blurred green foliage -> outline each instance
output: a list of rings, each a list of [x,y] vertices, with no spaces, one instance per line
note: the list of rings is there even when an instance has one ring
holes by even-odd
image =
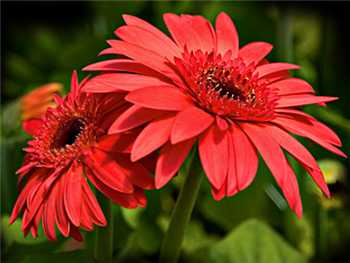
[[[21,237],[19,220],[12,226],[8,226],[8,217],[17,194],[15,170],[19,167],[23,157],[21,150],[28,138],[20,129],[18,100],[25,93],[38,86],[52,81],[64,83],[67,91],[72,70],[81,68],[100,59],[96,54],[107,46],[104,40],[114,38],[113,31],[123,23],[121,16],[125,12],[146,19],[166,32],[161,15],[166,12],[202,14],[213,22],[219,11],[225,11],[233,18],[238,29],[242,45],[251,41],[267,41],[273,43],[277,49],[268,56],[271,61],[286,61],[301,65],[302,69],[296,74],[310,82],[320,95],[337,96],[341,99],[326,108],[312,106],[304,109],[331,127],[342,137],[345,152],[350,153],[350,115],[349,106],[350,98],[349,49],[349,32],[343,32],[340,26],[348,17],[349,5],[338,4],[333,11],[304,4],[214,1],[165,1],[155,2],[137,1],[127,2],[108,2],[42,3],[6,3],[4,7],[5,31],[2,61],[1,108],[1,233],[3,262],[89,262],[88,250],[93,244],[93,233],[86,233],[84,246],[87,250],[66,251],[72,246],[69,240],[60,239],[57,243],[48,242],[42,237],[35,241],[30,238],[25,239]],[[350,237],[349,162],[338,158],[317,146],[302,140],[318,160],[328,158],[328,163],[320,162],[330,178],[336,177],[339,170],[343,171],[343,180],[329,181],[334,198],[327,200],[316,191],[310,179],[300,167],[296,166],[304,205],[304,217],[300,221],[291,213],[265,165],[261,165],[255,182],[246,190],[233,197],[217,202],[211,198],[208,181],[203,182],[192,219],[186,231],[181,262],[304,262],[309,260],[316,262],[349,262],[348,248]],[[149,206],[145,209],[130,210],[114,208],[116,228],[115,237],[115,260],[119,262],[156,262],[160,245],[183,178],[179,176],[163,190],[148,192]],[[283,51],[280,31],[284,29],[286,9],[290,18],[288,32],[292,38],[287,51]]]

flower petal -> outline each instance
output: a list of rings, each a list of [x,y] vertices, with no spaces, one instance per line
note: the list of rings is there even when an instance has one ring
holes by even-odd
[[[159,117],[163,115],[165,113],[164,112],[157,110],[142,107],[137,105],[133,105],[127,110],[119,116],[117,120],[113,123],[109,129],[108,133],[110,134],[123,132],[139,126]]]
[[[311,85],[305,81],[297,78],[290,78],[286,79],[280,80],[268,85],[268,87],[272,88],[277,90],[279,95],[287,95],[298,94],[307,93],[311,94],[315,93]]]
[[[292,95],[288,96],[282,96],[277,102],[277,108],[291,107],[307,105],[312,104],[324,104],[324,103],[333,101],[339,99],[336,97],[321,96],[305,95]]]
[[[229,141],[229,165],[227,182],[227,194],[232,195],[239,191],[244,189],[249,186],[255,177],[257,171],[258,165],[258,158],[254,147],[244,133],[239,127],[235,125],[231,125],[231,129]]]
[[[84,161],[94,172],[95,176],[103,183],[112,189],[124,193],[131,193],[135,190],[125,174],[124,171],[114,159],[109,154],[102,151],[96,148],[91,151],[91,153],[85,155]]]
[[[196,139],[188,139],[190,140],[183,141],[174,145],[169,142],[161,149],[156,166],[155,179],[155,184],[157,189],[159,189],[165,185],[178,171],[184,161],[188,155]]]
[[[215,45],[215,38],[213,30],[210,23],[205,19],[203,17],[199,16],[184,15],[178,16],[174,14],[166,13],[163,17],[165,23],[170,33],[177,44],[182,48],[187,47],[189,51],[201,50],[204,52],[209,52],[214,51]]]
[[[202,165],[205,172],[210,182],[216,189],[220,189],[226,180],[228,168],[228,135],[228,131],[221,131],[216,125],[212,125],[201,137],[199,141],[199,153]]]
[[[161,110],[178,111],[182,110],[192,105],[192,103],[188,97],[182,92],[178,89],[174,87],[168,86],[155,86],[151,87],[148,87],[136,90],[131,92],[126,96],[126,100],[135,104],[143,107]]]
[[[239,124],[251,140],[261,155],[264,160],[266,164],[269,168],[276,181],[283,192],[290,206],[295,212],[301,218],[302,210],[301,201],[300,197],[299,190],[296,178],[285,157],[283,152],[278,144],[263,128],[258,126],[254,124],[246,123]]]
[[[256,68],[255,73],[257,73],[260,79],[270,74],[281,72],[288,70],[295,70],[300,68],[300,66],[292,64],[286,63],[267,63],[269,64],[264,64],[259,66]]]
[[[216,21],[216,26],[215,24],[216,29],[217,47],[217,52],[223,55],[228,51],[232,51],[232,58],[236,58],[238,53],[239,47],[239,39],[237,31],[235,26],[233,22],[229,16],[226,13],[222,12],[217,16]]]
[[[78,227],[80,226],[81,201],[82,197],[81,190],[81,182],[83,174],[82,173],[82,166],[74,163],[65,175],[63,175],[65,179],[64,190],[64,194],[63,196],[64,200],[64,204],[66,213],[72,224]]]
[[[239,51],[238,56],[241,57],[246,65],[253,63],[256,65],[269,54],[273,47],[271,44],[264,42],[252,42],[242,47]]]
[[[180,112],[176,115],[173,127],[171,133],[171,143],[174,144],[188,139],[198,135],[204,131],[213,123],[214,119],[211,115],[202,110],[195,106],[191,106],[185,110]]]
[[[107,93],[114,92],[132,91],[134,90],[152,86],[166,85],[166,83],[161,81],[157,78],[135,74],[121,73],[104,73],[90,79],[84,86],[83,89],[84,92]]]
[[[171,129],[173,125],[174,119],[174,115],[169,117],[153,121],[144,128],[137,138],[133,146],[131,154],[131,160],[136,161],[144,157],[155,150],[161,146],[169,140]]]
[[[141,28],[137,26],[128,25],[126,26],[122,26],[118,28],[115,32],[116,35],[123,40],[133,44],[137,45],[153,52],[163,57],[165,57],[172,61],[174,57],[180,57],[181,55],[180,51],[176,45],[169,39],[165,40],[152,32]]]
[[[316,161],[308,150],[300,143],[286,132],[278,127],[270,125],[266,125],[265,128],[266,130],[279,144],[282,147],[286,150],[298,160],[307,170],[312,177],[315,182],[325,194],[326,196],[330,196],[328,188],[321,171]]]
[[[330,151],[343,157],[347,156],[341,151],[337,148],[332,145],[331,143],[335,144],[331,138],[332,137],[326,137],[325,134],[319,132],[319,130],[315,128],[312,124],[286,117],[280,116],[271,121],[281,126],[283,128],[290,132],[300,136],[306,137],[320,145],[326,149]]]

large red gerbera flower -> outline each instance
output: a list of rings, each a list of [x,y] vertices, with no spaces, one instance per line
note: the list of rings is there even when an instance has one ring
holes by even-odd
[[[64,236],[71,236],[78,240],[82,239],[79,228],[91,231],[94,225],[103,226],[107,224],[105,217],[89,185],[88,181],[108,198],[124,207],[133,208],[146,205],[146,199],[143,190],[153,188],[153,179],[145,168],[140,162],[132,163],[129,156],[132,143],[136,136],[131,133],[126,133],[122,135],[106,135],[110,124],[127,106],[121,95],[108,96],[97,94],[82,93],[81,89],[88,82],[87,78],[79,85],[77,81],[77,74],[74,72],[72,79],[72,90],[65,98],[55,97],[57,107],[48,109],[40,121],[32,122],[29,131],[33,132],[34,138],[27,145],[24,165],[18,170],[19,176],[19,182],[26,176],[27,181],[20,194],[15,205],[10,219],[11,223],[15,221],[21,211],[23,212],[22,230],[26,236],[30,231],[33,236],[37,237],[38,227],[41,220],[44,232],[50,241],[56,239],[55,225]]]
[[[341,146],[341,142],[335,133],[309,115],[300,111],[299,107],[308,104],[324,104],[337,98],[330,97],[315,96],[313,88],[303,80],[289,77],[288,71],[300,67],[286,63],[268,63],[264,58],[273,49],[270,44],[263,42],[253,42],[240,48],[236,28],[228,15],[222,13],[217,16],[215,31],[207,20],[200,16],[165,14],[163,19],[173,39],[168,37],[152,25],[136,17],[128,15],[122,16],[127,24],[118,28],[115,33],[122,40],[109,40],[110,47],[100,54],[120,54],[129,58],[108,60],[88,66],[84,70],[95,70],[108,71],[95,77],[83,90],[100,93],[128,91],[126,100],[135,104],[119,117],[109,130],[111,134],[125,131],[141,125],[146,125],[138,136],[132,149],[131,157],[134,162],[161,147],[160,155],[157,161],[155,179],[157,188],[162,187],[174,176],[197,140],[200,158],[205,172],[212,186],[212,194],[217,201],[225,196],[231,196],[248,187],[254,178],[258,165],[257,151],[263,158],[284,194],[290,206],[299,217],[303,213],[296,176],[284,154],[285,150],[297,159],[327,196],[329,191],[317,163],[308,150],[288,133],[299,135],[310,139],[336,154],[345,155],[336,146]]]

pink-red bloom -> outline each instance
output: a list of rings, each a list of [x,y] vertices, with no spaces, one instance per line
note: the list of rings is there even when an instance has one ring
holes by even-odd
[[[56,239],[56,226],[63,236],[70,236],[78,240],[82,239],[79,229],[92,230],[94,225],[105,226],[107,222],[89,183],[114,202],[124,207],[133,208],[146,205],[146,199],[143,189],[153,188],[153,179],[143,164],[149,166],[150,160],[132,163],[129,156],[132,143],[136,136],[130,133],[107,135],[107,131],[110,125],[118,115],[128,107],[122,96],[118,95],[107,96],[98,94],[81,93],[82,88],[89,82],[88,78],[78,84],[77,75],[75,72],[72,77],[72,88],[70,92],[65,98],[55,96],[56,108],[49,108],[43,117],[37,121],[31,123],[30,131],[34,137],[28,144],[23,166],[18,170],[20,184],[25,177],[27,180],[19,195],[10,219],[12,224],[23,211],[22,230],[26,236],[29,232],[36,238],[39,225],[41,221],[44,232],[50,241]]]
[[[225,196],[231,196],[249,186],[255,177],[258,166],[258,152],[261,155],[284,194],[290,206],[300,217],[302,213],[302,206],[296,177],[285,155],[285,150],[298,160],[325,194],[329,197],[329,191],[317,163],[307,149],[293,137],[290,133],[305,137],[312,140],[332,152],[345,156],[337,147],[342,145],[337,135],[327,127],[299,109],[302,105],[315,104],[325,105],[336,97],[315,96],[313,88],[305,81],[289,76],[288,70],[299,69],[297,65],[285,63],[269,63],[265,58],[272,49],[272,45],[264,42],[252,42],[240,48],[238,35],[233,22],[227,14],[221,12],[216,19],[215,30],[205,18],[200,16],[165,14],[164,21],[170,33],[171,38],[150,24],[134,16],[124,15],[125,25],[118,28],[115,33],[121,40],[108,40],[110,46],[100,54],[117,54],[127,57],[104,61],[85,67],[87,71],[104,71],[84,87],[84,91],[99,93],[127,92],[126,100],[135,104],[117,118],[109,130],[110,134],[120,133],[140,126],[144,126],[132,147],[131,160],[136,161],[160,148],[160,155],[157,161],[155,177],[155,184],[158,189],[166,184],[177,172],[194,144],[198,141],[198,148],[202,165],[212,187],[212,193],[215,199],[219,200]]]

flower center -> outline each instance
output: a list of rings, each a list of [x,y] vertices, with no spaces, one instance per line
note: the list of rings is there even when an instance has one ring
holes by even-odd
[[[67,123],[63,126],[58,129],[56,135],[55,134],[55,139],[53,143],[52,148],[56,149],[60,149],[65,147],[65,146],[74,144],[76,140],[79,136],[82,130],[84,129],[85,125],[84,120],[81,118],[74,118]]]
[[[228,119],[235,120],[270,120],[273,116],[276,98],[276,94],[268,88],[266,83],[262,80],[254,73],[256,68],[255,64],[246,65],[241,58],[235,58],[216,56],[212,53],[204,53],[197,51],[183,54],[183,58],[176,61],[176,63],[181,74],[188,84],[185,91],[194,101],[198,106],[211,113],[216,114]]]

